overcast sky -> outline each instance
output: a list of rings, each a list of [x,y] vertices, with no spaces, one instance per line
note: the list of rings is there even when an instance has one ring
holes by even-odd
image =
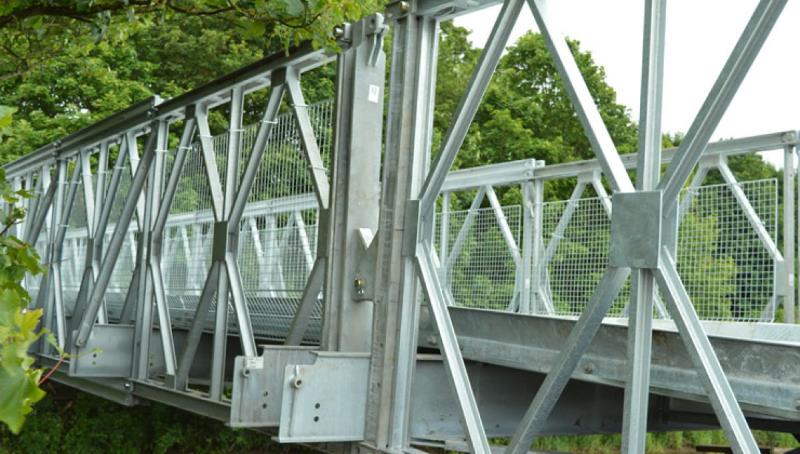
[[[667,15],[663,125],[665,132],[685,132],[689,127],[756,5],[756,0],[673,0],[668,2]],[[713,136],[713,140],[800,129],[800,0],[789,2]],[[596,62],[605,68],[609,84],[616,89],[619,101],[631,110],[633,118],[638,121],[644,0],[559,0],[552,2],[551,10],[566,35],[581,42],[582,49],[591,51]],[[474,46],[483,47],[500,8],[496,6],[456,18],[456,24],[472,30],[471,38]],[[510,43],[529,30],[538,31],[529,9],[525,5],[512,34]],[[781,151],[765,155],[770,162],[780,165]]]

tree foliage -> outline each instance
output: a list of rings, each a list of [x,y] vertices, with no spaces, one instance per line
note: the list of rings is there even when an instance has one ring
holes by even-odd
[[[44,334],[37,328],[42,314],[42,309],[27,310],[30,300],[30,296],[21,283],[26,273],[34,275],[42,271],[38,254],[29,244],[9,234],[9,230],[24,217],[25,211],[17,206],[22,198],[29,197],[28,193],[22,190],[14,190],[6,181],[4,171],[0,168],[0,200],[12,208],[0,212],[0,421],[6,424],[14,434],[21,429],[26,414],[30,412],[34,403],[44,397],[44,393],[38,386],[43,371],[33,367],[34,360],[28,353],[29,348]]]
[[[377,9],[377,1],[339,0],[333,1],[311,0],[7,0],[0,5],[0,28],[6,36],[6,49],[15,59],[10,65],[18,73],[23,73],[30,69],[30,63],[40,62],[61,38],[99,41],[105,37],[126,34],[123,25],[137,22],[147,24],[163,22],[178,16],[190,16],[206,18],[218,18],[226,22],[230,31],[247,38],[268,38],[286,47],[308,39],[319,45],[333,45],[331,32],[335,26]]]

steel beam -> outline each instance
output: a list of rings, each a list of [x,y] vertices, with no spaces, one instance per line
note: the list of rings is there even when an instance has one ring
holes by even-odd
[[[420,279],[426,294],[439,339],[439,346],[442,353],[447,377],[458,402],[458,406],[467,436],[467,441],[471,452],[487,454],[491,452],[475,397],[472,390],[458,343],[447,309],[446,296],[432,260],[432,251],[429,246],[423,243],[417,253],[417,264],[420,275]]]
[[[510,454],[520,454],[527,453],[534,440],[536,434],[552,410],[583,355],[591,343],[603,320],[618,294],[629,274],[629,268],[608,267],[598,285],[596,291],[573,328],[558,358],[545,379],[519,425],[506,451]]]
[[[156,142],[156,134],[150,133],[147,145],[138,167],[120,216],[120,220],[116,226],[103,261],[101,269],[91,293],[86,310],[82,317],[77,337],[74,344],[79,347],[83,346],[88,339],[94,320],[97,316],[112,273],[117,261],[128,227],[137,205],[139,196],[142,190],[155,154]],[[157,122],[152,128],[157,128]]]
[[[413,12],[396,8],[386,11],[393,21],[392,60],[390,67],[389,94],[387,111],[378,236],[372,241],[377,241],[377,259],[375,267],[375,305],[373,311],[374,322],[372,326],[370,380],[364,445],[374,450],[403,450],[407,448],[410,413],[411,388],[417,345],[417,324],[419,311],[417,277],[414,260],[413,238],[418,224],[407,224],[413,215],[408,200],[418,197],[428,164],[432,129],[433,95],[435,91],[438,26],[436,19],[417,15]]]
[[[505,0],[486,44],[476,64],[466,90],[454,114],[452,123],[443,140],[442,148],[437,157],[434,165],[422,187],[420,194],[420,212],[425,216],[431,216],[434,211],[434,204],[440,193],[448,173],[467,134],[471,123],[480,105],[482,99],[488,87],[495,69],[505,48],[514,25],[525,0]]]
[[[629,192],[634,190],[633,185],[627,173],[614,144],[563,35],[557,27],[548,9],[550,3],[546,0],[527,0],[530,6],[537,24],[541,32],[552,58],[594,151],[603,172],[615,192]]]
[[[788,0],[761,0],[755,10],[704,103],[682,141],[675,159],[670,165],[658,187],[665,191],[664,200],[676,200],[692,170],[704,153],[709,140],[743,80]]]

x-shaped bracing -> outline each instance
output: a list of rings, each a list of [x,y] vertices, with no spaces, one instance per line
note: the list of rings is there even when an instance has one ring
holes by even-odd
[[[136,136],[131,133],[124,136],[110,186],[99,214],[87,208],[90,239],[103,234],[108,223],[108,217],[125,159],[131,160],[132,183],[105,255],[93,254],[92,266],[87,268],[81,288],[87,302],[78,324],[74,342],[79,348],[86,343],[96,319],[104,323],[103,298],[130,224],[135,213],[140,232],[150,236],[142,239],[149,249],[140,248],[122,320],[136,319],[138,328],[147,332],[152,324],[151,306],[154,297],[159,326],[167,380],[175,388],[185,388],[214,295],[218,309],[215,316],[214,355],[222,358],[227,340],[227,296],[231,296],[243,352],[247,356],[258,356],[237,259],[237,238],[249,193],[260,167],[272,127],[276,122],[284,94],[288,92],[302,145],[301,149],[311,175],[316,197],[322,210],[328,209],[329,189],[320,151],[301,89],[299,69],[287,67],[270,72],[271,92],[250,154],[240,173],[241,137],[244,93],[241,87],[232,87],[230,95],[231,113],[224,184],[221,178],[208,121],[209,104],[199,103],[186,108],[182,133],[170,174],[161,195],[154,191],[164,174],[169,122],[165,119],[153,120],[141,159],[136,149]],[[211,264],[183,350],[176,355],[172,333],[164,277],[161,270],[165,227],[187,157],[195,138],[198,142],[211,195],[212,210],[215,222]],[[142,344],[135,359],[134,378],[147,379],[149,349],[144,343],[149,335],[141,334]],[[223,390],[223,361],[215,360],[212,367],[210,393],[213,398],[220,398]],[[84,189],[91,192],[91,175],[84,175]],[[81,167],[85,174],[88,168],[88,157]],[[135,306],[139,312],[134,318],[131,313]],[[148,177],[152,183],[145,186]],[[87,191],[87,200],[93,199]]]
[[[551,0],[527,0],[580,121],[614,194],[614,205],[618,211],[634,210],[638,197],[622,197],[625,193],[650,198],[657,214],[658,235],[643,230],[654,227],[643,222],[626,226],[620,225],[625,215],[612,222],[612,230],[624,228],[642,236],[641,245],[655,240],[646,251],[625,247],[607,268],[593,296],[575,325],[559,357],[548,374],[523,418],[507,449],[511,453],[526,453],[554,406],[632,269],[633,286],[629,320],[628,373],[625,395],[623,451],[634,453],[644,452],[649,388],[650,350],[655,283],[659,287],[700,378],[705,386],[711,404],[735,452],[744,453],[757,452],[757,447],[744,416],[677,271],[674,246],[677,233],[677,215],[680,192],[705,150],[710,138],[787,2],[783,0],[761,0],[686,135],[673,161],[660,181],[661,105],[663,78],[665,0],[646,0],[643,50],[640,137],[636,188],[627,172],[568,46],[547,8]],[[507,0],[501,10],[443,143],[441,152],[420,193],[420,230],[430,223],[435,201],[458,152],[525,0]],[[459,404],[470,447],[473,452],[489,452],[489,446],[447,309],[448,297],[437,274],[431,242],[420,232],[416,255],[419,273],[441,341],[441,347],[449,377]]]

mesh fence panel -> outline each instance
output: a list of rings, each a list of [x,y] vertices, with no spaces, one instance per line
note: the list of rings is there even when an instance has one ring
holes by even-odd
[[[500,310],[507,310],[512,305],[515,291],[516,265],[512,253],[503,237],[493,209],[488,207],[475,210],[453,211],[445,214],[439,213],[437,223],[441,223],[444,215],[448,217],[449,228],[448,239],[448,257],[439,259],[448,271],[445,276],[445,285],[450,291],[456,306]],[[517,245],[520,240],[521,207],[517,205],[503,207],[503,213]],[[439,243],[438,250],[442,250]]]
[[[703,186],[693,191],[692,198],[679,227],[677,258],[679,273],[701,319],[748,321],[774,318],[774,306],[770,304],[774,297],[774,262],[733,194],[732,189],[739,188],[757,213],[770,237],[775,238],[777,229],[777,181],[772,179],[745,182],[732,187],[726,184]],[[545,295],[551,299],[556,315],[578,316],[592,295],[606,267],[610,237],[610,222],[599,197],[575,200],[571,220],[561,232],[557,227],[570,201],[546,202],[543,207],[543,222],[546,268],[538,267]],[[613,305],[609,316],[622,316],[630,298],[630,284],[628,280]]]
[[[680,224],[678,246],[678,269],[700,318],[707,320],[757,321],[763,318],[771,321],[774,316],[774,305],[770,304],[774,296],[775,263],[733,194],[733,190],[740,189],[752,206],[770,237],[776,239],[777,225],[777,180],[772,179],[746,182],[733,186],[724,184],[704,186],[697,190]]]
[[[293,114],[281,114],[273,126],[256,175],[240,227],[238,261],[249,311],[255,332],[266,337],[280,337],[286,334],[315,257],[316,245],[317,205]],[[165,232],[163,271],[172,320],[176,324],[190,324],[211,263],[211,247],[213,240],[213,218],[210,189],[200,147],[195,143],[184,166]],[[307,107],[324,162],[329,163],[332,138],[333,102],[326,102]],[[260,123],[244,127],[241,133],[242,150],[238,168],[240,178],[252,153]],[[228,155],[228,133],[213,137],[215,157],[224,188]],[[318,335],[320,327],[320,308],[318,304],[308,333]],[[206,322],[209,327],[213,324],[216,301],[215,295]],[[229,300],[229,329],[236,331],[232,305]],[[171,169],[172,152],[167,159],[166,167]]]
[[[83,275],[86,262],[87,234],[87,224],[88,220],[84,192],[83,178],[79,178],[75,198],[68,221],[68,229],[65,236],[65,244],[63,245],[62,272],[63,302],[67,313],[71,313],[75,304]]]
[[[575,316],[579,315],[593,294],[607,265],[610,239],[610,220],[602,199],[594,197],[570,201],[545,202],[543,206],[544,259],[536,263],[547,263],[546,267],[534,267],[532,272],[537,273],[544,289],[542,293],[557,314],[562,315]],[[629,298],[629,284],[626,284],[610,310],[610,316],[619,316]],[[572,213],[569,223],[563,224],[562,218],[568,208]]]

